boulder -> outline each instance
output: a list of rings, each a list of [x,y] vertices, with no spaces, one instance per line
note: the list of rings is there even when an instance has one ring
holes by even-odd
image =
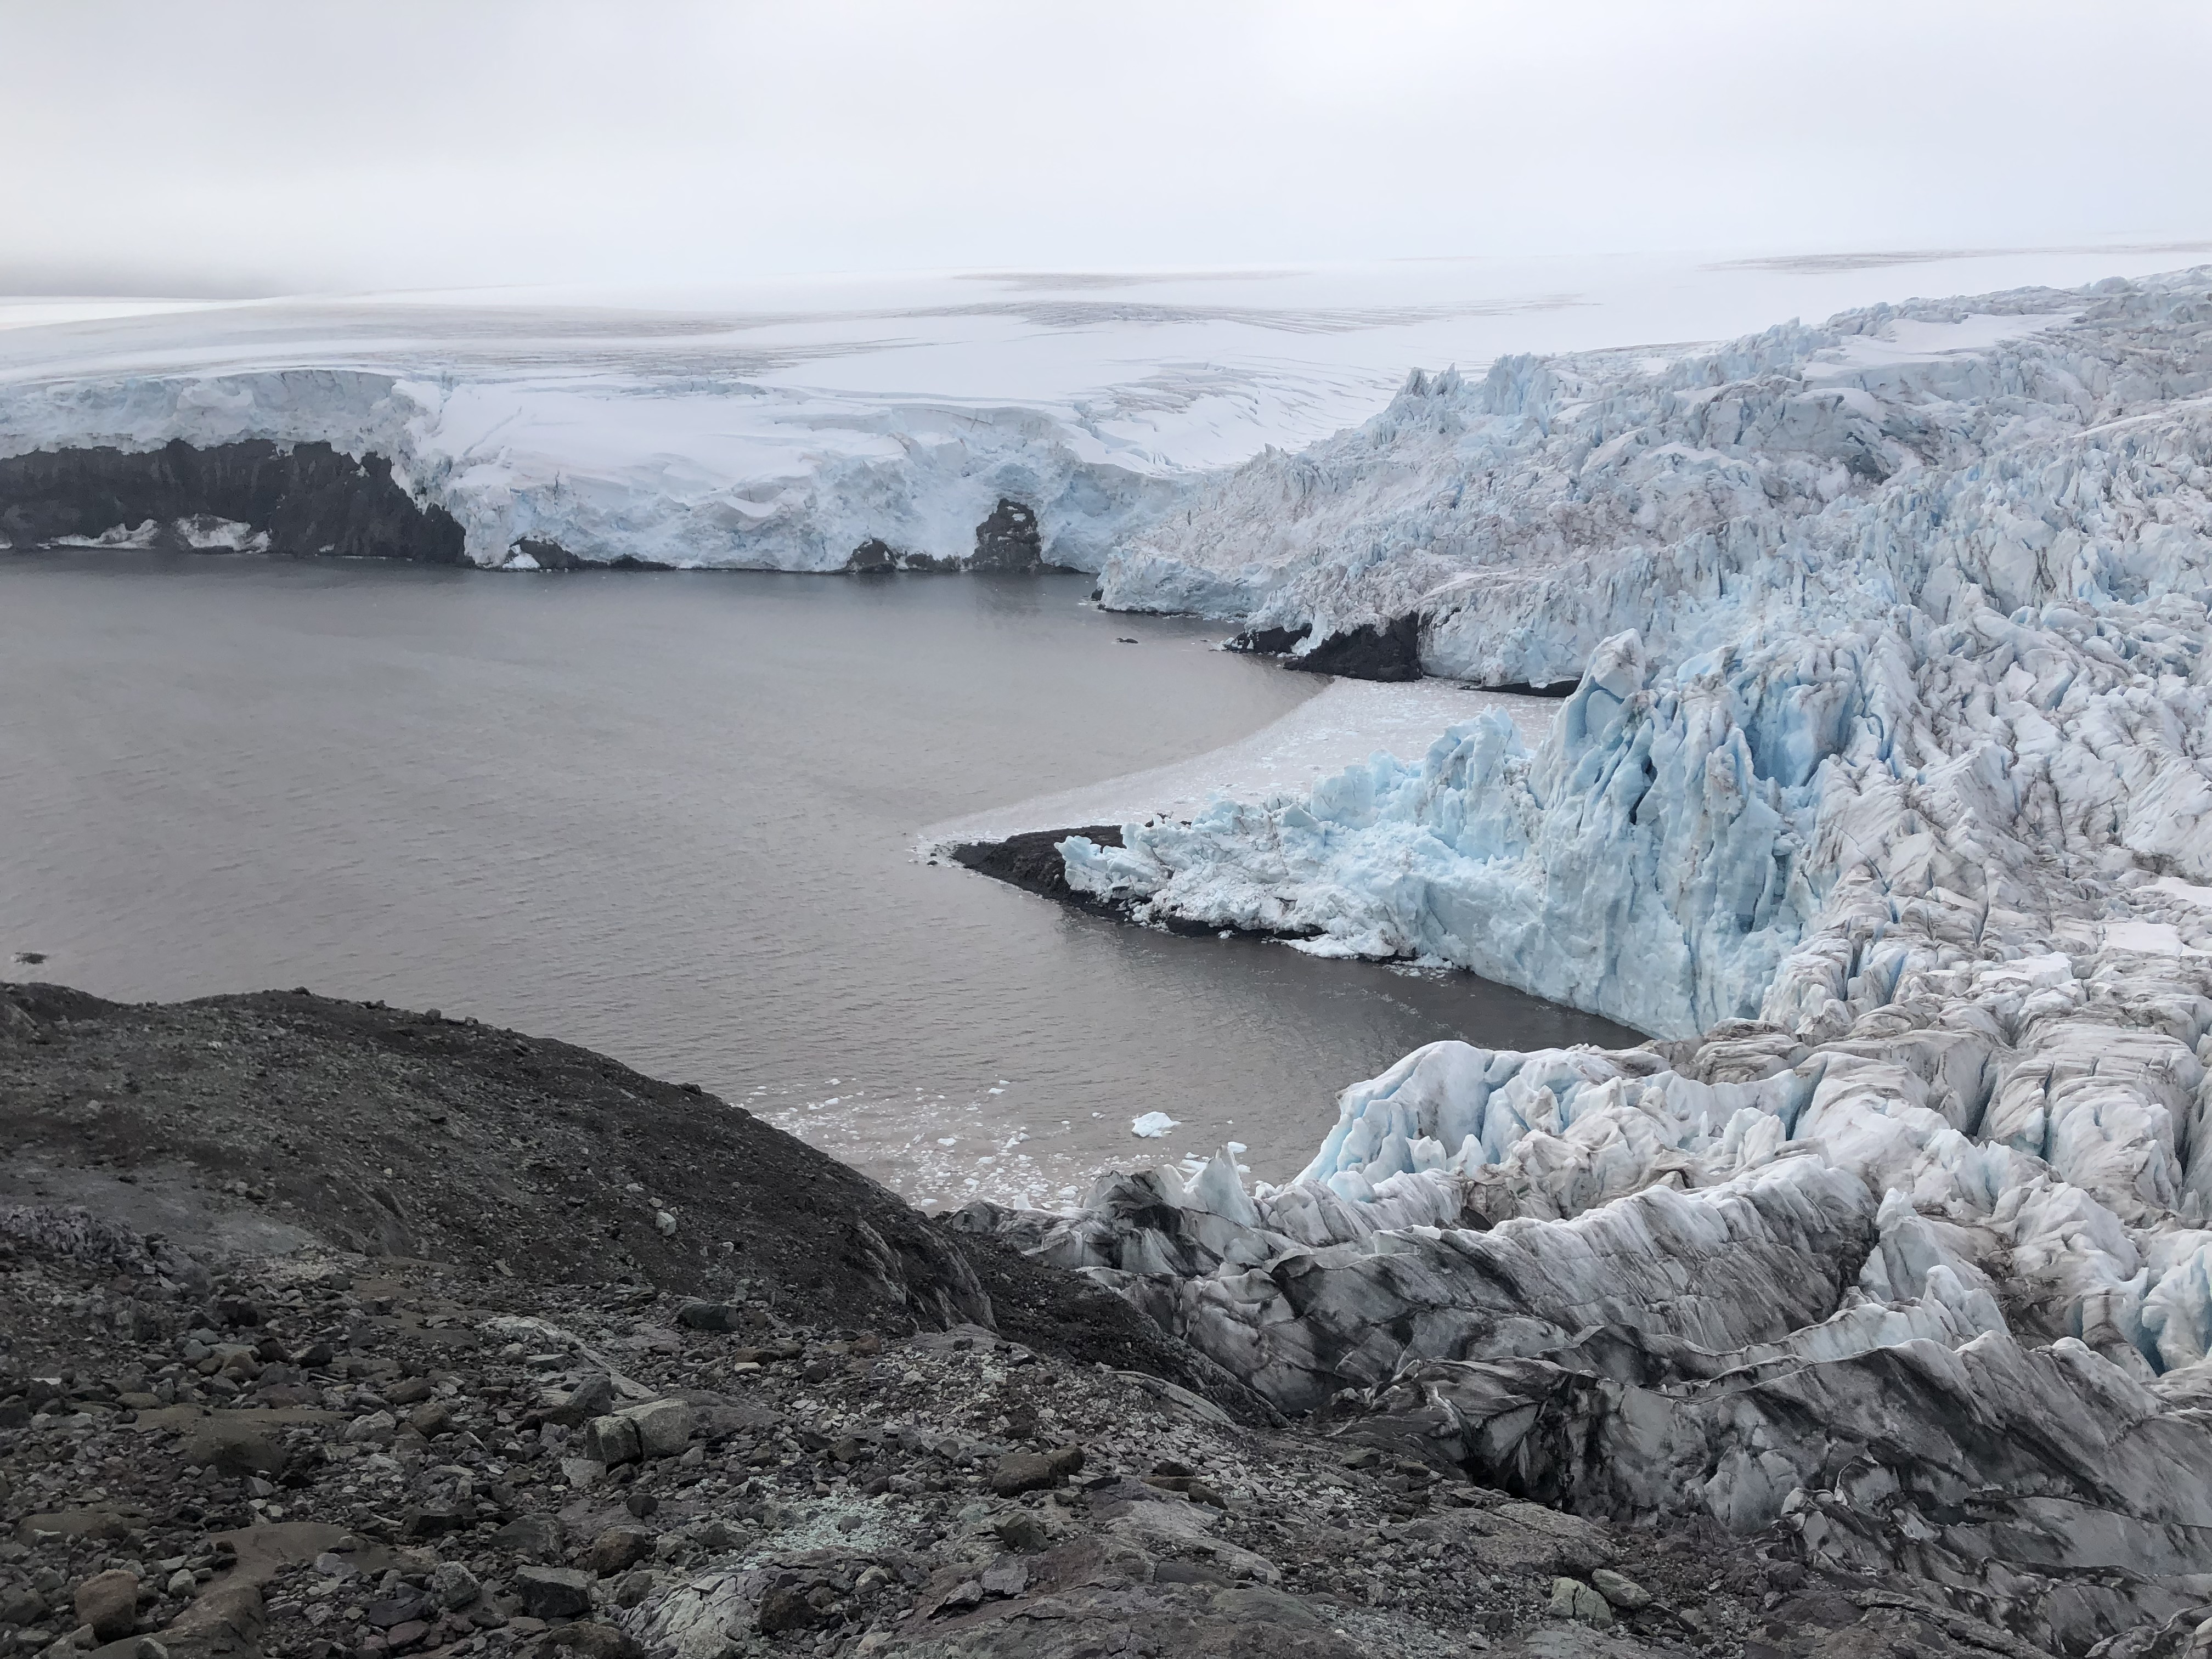
[[[610,1468],[640,1459],[640,1429],[629,1415],[607,1415],[592,1419],[584,1428],[582,1450],[584,1457]]]
[[[381,1410],[356,1418],[347,1425],[343,1437],[349,1443],[390,1445],[397,1434],[397,1420],[392,1412]]]
[[[1613,1608],[1626,1612],[1634,1612],[1649,1605],[1652,1599],[1649,1591],[1623,1574],[1607,1568],[1599,1568],[1590,1574],[1590,1583]]]
[[[388,1631],[410,1623],[424,1622],[436,1614],[437,1607],[431,1596],[411,1586],[403,1586],[392,1594],[373,1599],[365,1605],[366,1621],[374,1628]]]
[[[529,1561],[545,1562],[559,1559],[564,1547],[563,1528],[556,1516],[548,1514],[530,1514],[518,1517],[498,1528],[489,1541],[494,1548],[507,1552]]]
[[[135,1574],[125,1569],[113,1569],[94,1575],[78,1587],[74,1598],[74,1607],[78,1623],[89,1627],[102,1642],[117,1640],[136,1631],[139,1581]]]
[[[640,1455],[647,1460],[681,1455],[688,1447],[694,1422],[693,1407],[679,1400],[661,1400],[629,1408],[620,1415],[634,1425]]]
[[[684,1303],[676,1312],[676,1321],[678,1325],[690,1329],[708,1332],[732,1332],[740,1328],[743,1310],[732,1304],[696,1299]]]
[[[619,1395],[610,1376],[601,1372],[583,1380],[562,1403],[544,1413],[545,1420],[574,1428],[613,1411]]]
[[[526,1616],[544,1620],[576,1618],[592,1610],[592,1578],[581,1571],[549,1566],[526,1566],[517,1571],[513,1586]]]
[[[234,1419],[209,1419],[194,1425],[185,1436],[179,1450],[184,1464],[211,1466],[221,1474],[238,1479],[252,1474],[272,1474],[283,1470],[284,1456],[272,1435],[258,1425]]]
[[[757,1627],[762,1634],[773,1636],[810,1628],[825,1622],[823,1613],[809,1596],[813,1586],[799,1583],[771,1587],[763,1594],[757,1617]]]
[[[464,1565],[457,1562],[441,1562],[432,1576],[431,1590],[440,1607],[449,1611],[468,1607],[479,1598],[481,1587],[476,1577]]]
[[[991,1491],[1000,1497],[1010,1497],[1050,1487],[1080,1470],[1085,1459],[1082,1448],[1076,1446],[1064,1446],[1040,1453],[1018,1451],[999,1459],[990,1476]]]
[[[654,1534],[643,1528],[613,1527],[602,1531],[592,1542],[585,1565],[601,1577],[616,1575],[650,1559],[653,1553]]]
[[[1554,1616],[1566,1618],[1600,1630],[1610,1628],[1613,1622],[1613,1612],[1605,1597],[1590,1585],[1571,1577],[1562,1577],[1553,1579],[1548,1611]]]

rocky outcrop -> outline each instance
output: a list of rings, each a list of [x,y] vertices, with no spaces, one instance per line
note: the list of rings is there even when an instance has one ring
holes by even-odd
[[[394,479],[390,461],[373,453],[355,458],[319,441],[282,445],[256,439],[198,448],[180,440],[145,452],[100,447],[35,451],[0,459],[0,535],[15,546],[98,544],[210,550],[252,549],[284,555],[386,558],[443,564],[465,563],[461,526],[440,506],[418,504]]]
[[[975,526],[974,553],[965,557],[924,553],[872,536],[854,547],[843,568],[853,574],[886,574],[902,571],[938,573],[968,571],[989,574],[1027,574],[1068,568],[1045,562],[1039,519],[1035,509],[1024,503],[1001,496],[990,514]]]
[[[1410,613],[1383,623],[1364,624],[1330,635],[1302,653],[1293,652],[1285,657],[1284,665],[1291,669],[1383,682],[1407,682],[1423,678],[1420,656],[1420,618]],[[1263,630],[1277,636],[1288,630]]]
[[[961,866],[1036,894],[1069,902],[1087,902],[1067,885],[1059,843],[1072,836],[1080,836],[1099,845],[1120,845],[1121,834],[1115,825],[1093,825],[1068,830],[1025,832],[996,842],[962,843],[945,848],[945,854]]]
[[[1027,573],[1042,568],[1044,562],[1036,514],[1030,506],[1001,497],[991,514],[977,526],[970,568],[979,571]]]

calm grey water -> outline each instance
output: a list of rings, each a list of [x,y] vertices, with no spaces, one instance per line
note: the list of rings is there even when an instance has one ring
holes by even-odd
[[[1218,629],[1085,608],[1085,581],[618,573],[529,578],[358,564],[88,553],[0,556],[0,972],[138,1000],[290,986],[479,1018],[577,1042],[750,1104],[921,1199],[1057,1194],[1106,1164],[1158,1161],[1240,1140],[1260,1176],[1289,1174],[1333,1121],[1335,1091],[1442,1035],[1508,1046],[1625,1037],[1615,1026],[1465,977],[1322,961],[1258,941],[1194,941],[1094,919],[912,854],[920,825],[1195,754],[1258,728],[1315,690],[1312,680],[1207,648]],[[1185,1126],[1165,1141],[1133,1140],[1129,1120],[1158,1107]]]

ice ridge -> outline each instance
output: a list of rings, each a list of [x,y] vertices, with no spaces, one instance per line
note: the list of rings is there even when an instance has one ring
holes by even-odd
[[[1332,631],[1414,614],[1426,667],[1479,679],[1579,682],[1534,750],[1496,718],[1454,727],[1414,762],[1380,755],[1300,796],[1214,803],[1189,821],[1124,825],[1121,848],[1062,842],[1069,884],[1148,920],[1275,932],[1306,950],[1453,963],[1652,1031],[1639,1049],[1515,1051],[1440,1042],[1343,1092],[1335,1125],[1295,1180],[1248,1191],[1225,1152],[1188,1180],[1168,1170],[1109,1178],[1070,1215],[971,1210],[964,1220],[1109,1285],[1287,1408],[1325,1410],[1362,1438],[1442,1450],[1473,1480],[1629,1522],[1703,1517],[1838,1572],[1899,1572],[2052,1652],[2147,1655],[2212,1600],[2212,306],[2202,271],[2154,282],[1879,310],[1657,366],[1631,354],[1502,362],[1481,382],[1420,377],[1383,418],[1300,456],[1268,455],[1229,475],[1105,574],[1119,602],[1214,580],[1267,626]]]
[[[1102,575],[1108,605],[1129,609],[1200,609],[1265,629],[1312,629],[1302,649],[1354,627],[1417,615],[1427,672],[1492,684],[1575,680],[1600,640],[1632,628],[1670,660],[1728,641],[1768,612],[1834,624],[1887,602],[1916,604],[1936,617],[2100,594],[2138,602],[2201,588],[2207,433],[2212,429],[2212,270],[2166,277],[1864,308],[1811,328],[1795,323],[1686,356],[1628,351],[1499,358],[1480,379],[1415,373],[1390,407],[1364,426],[1298,453],[1273,449],[1202,483],[1192,500],[1113,553]]]

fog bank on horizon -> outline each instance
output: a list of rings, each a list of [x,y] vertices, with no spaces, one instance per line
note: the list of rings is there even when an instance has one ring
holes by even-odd
[[[1052,270],[1674,248],[1782,252],[2007,246],[2212,234],[2212,177],[2202,166],[2202,84],[2212,60],[2212,9],[2168,0],[2101,9],[2039,2],[1785,7],[1732,0],[1650,5],[1127,3],[1087,9],[975,0],[921,7],[876,0],[821,0],[807,6],[357,3],[0,0],[0,48],[12,69],[0,135],[19,165],[0,174],[0,292],[242,295],[555,282],[684,283],[782,271],[995,266]]]

